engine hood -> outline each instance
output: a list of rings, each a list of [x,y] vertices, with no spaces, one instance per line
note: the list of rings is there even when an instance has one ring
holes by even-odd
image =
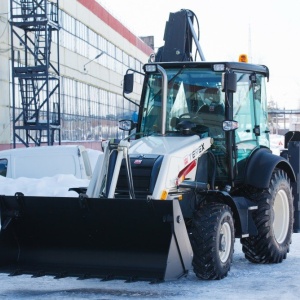
[[[144,137],[137,140],[131,141],[131,145],[129,150],[129,154],[150,154],[163,155],[168,154],[179,151],[190,146],[195,143],[199,142],[201,138],[196,135],[191,136],[175,137],[154,136]],[[202,140],[210,140],[210,138],[205,138]]]

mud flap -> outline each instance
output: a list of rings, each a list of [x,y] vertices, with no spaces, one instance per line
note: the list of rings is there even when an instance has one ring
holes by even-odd
[[[55,197],[29,197],[21,195],[15,196],[1,196],[0,201],[1,218],[0,247],[0,272],[7,272],[13,274],[52,275],[58,277],[74,276],[82,278],[93,278],[139,280],[159,281],[176,279],[187,273],[191,267],[192,257],[192,250],[178,200],[169,201],[130,199],[105,199],[81,197],[77,198]]]

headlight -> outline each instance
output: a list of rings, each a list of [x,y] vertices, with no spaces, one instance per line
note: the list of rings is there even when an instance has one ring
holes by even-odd
[[[158,72],[157,71],[157,66],[153,64],[146,64],[145,67],[145,72],[150,73]]]
[[[225,65],[223,64],[214,64],[213,66],[213,70],[217,72],[224,71],[225,71]]]

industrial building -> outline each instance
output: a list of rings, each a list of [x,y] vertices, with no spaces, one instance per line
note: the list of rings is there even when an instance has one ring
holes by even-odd
[[[137,110],[135,105],[123,99],[122,92],[123,76],[128,68],[142,71],[142,65],[147,62],[153,49],[140,38],[136,36],[108,11],[95,0],[1,0],[0,5],[0,88],[1,92],[0,103],[0,150],[17,147],[48,145],[64,143],[83,143],[88,147],[98,149],[101,139],[120,137],[125,133],[118,131],[118,119],[129,118]],[[135,80],[141,83],[143,79],[136,76]],[[138,99],[137,93],[134,100]]]

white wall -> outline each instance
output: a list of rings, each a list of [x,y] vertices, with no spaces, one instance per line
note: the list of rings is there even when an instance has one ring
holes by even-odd
[[[10,25],[8,22],[8,14],[4,13],[8,11],[8,0],[1,0],[0,3],[0,59],[0,64],[1,68],[0,73],[0,144],[5,144],[10,143],[10,138],[11,134],[10,129],[10,100],[11,98],[9,85],[10,77],[10,63],[9,59],[11,54],[10,43]]]

